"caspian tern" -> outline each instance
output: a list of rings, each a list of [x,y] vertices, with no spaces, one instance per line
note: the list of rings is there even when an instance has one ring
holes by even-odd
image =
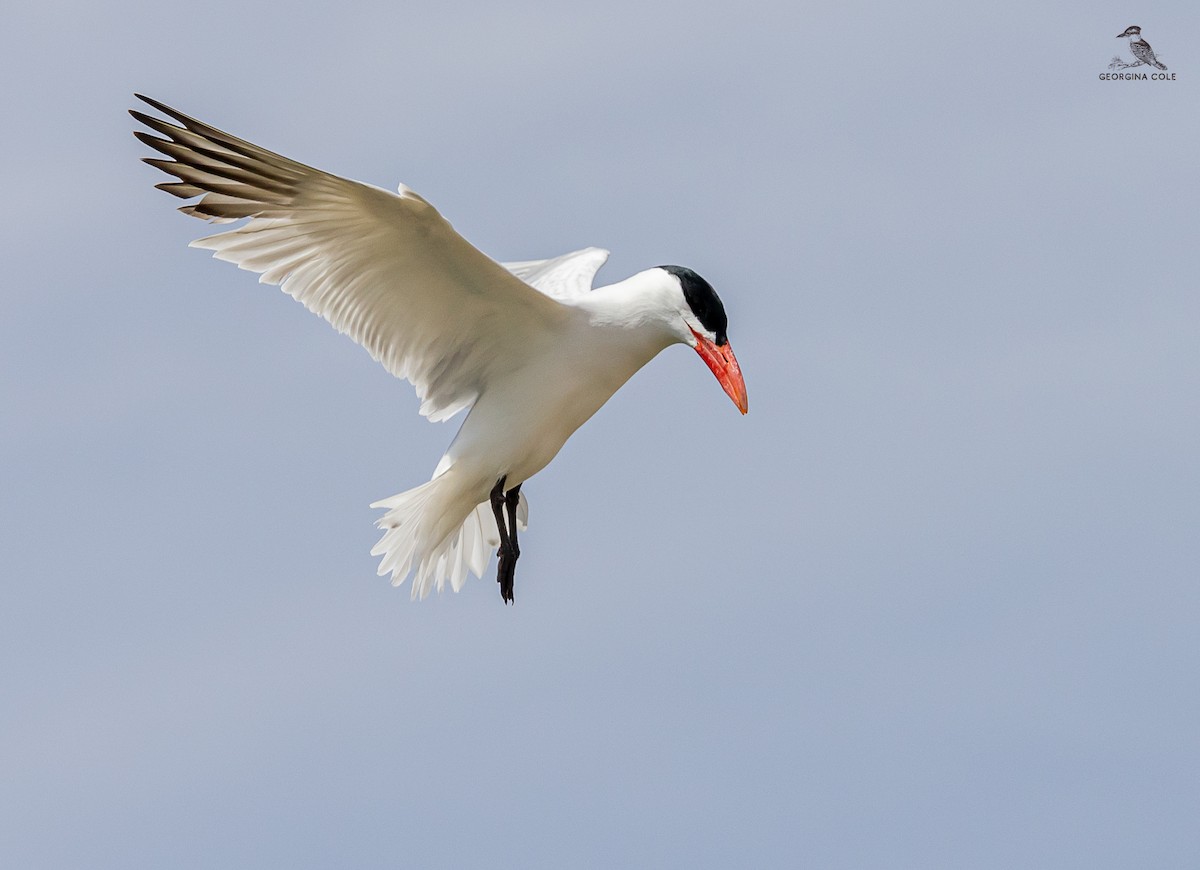
[[[747,412],[746,386],[728,339],[726,312],[714,289],[692,270],[676,266],[657,266],[610,286],[591,289],[593,277],[609,255],[604,249],[589,248],[545,260],[498,264],[461,237],[430,203],[402,184],[396,193],[323,172],[244,141],[144,96],[136,97],[183,126],[131,109],[134,118],[166,139],[136,130],[137,138],[170,159],[144,158],[177,180],[155,186],[181,199],[199,199],[180,211],[216,223],[248,219],[242,226],[191,242],[277,286],[359,343],[393,375],[411,381],[421,401],[420,414],[435,422],[469,411],[429,482],[371,505],[387,511],[377,524],[385,532],[371,553],[382,557],[378,572],[399,585],[413,572],[412,598],[423,598],[447,582],[458,592],[469,571],[481,579],[492,552],[499,548],[497,576],[503,601],[512,602],[519,529],[527,528],[528,507],[521,485],[547,465],[566,442],[633,374],[666,347],[680,342],[696,350],[743,415]]]

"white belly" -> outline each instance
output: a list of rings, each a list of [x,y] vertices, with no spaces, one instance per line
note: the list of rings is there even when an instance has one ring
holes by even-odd
[[[481,502],[501,476],[506,477],[506,489],[530,479],[554,458],[570,436],[598,410],[639,369],[663,348],[663,343],[641,341],[636,344],[606,333],[584,333],[551,355],[540,356],[498,383],[491,383],[476,402],[442,462],[450,464],[481,493]]]

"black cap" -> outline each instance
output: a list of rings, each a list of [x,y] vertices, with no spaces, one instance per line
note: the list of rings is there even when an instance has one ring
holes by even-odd
[[[685,299],[697,319],[704,328],[714,334],[717,346],[723,346],[728,342],[727,333],[727,317],[723,304],[713,288],[706,280],[689,268],[672,265],[664,265],[659,267],[677,278],[680,282]]]

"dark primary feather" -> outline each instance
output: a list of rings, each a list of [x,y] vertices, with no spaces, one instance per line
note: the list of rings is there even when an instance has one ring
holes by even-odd
[[[183,212],[196,217],[220,220],[277,216],[279,208],[290,207],[298,193],[298,184],[306,175],[317,171],[233,136],[145,96],[137,95],[143,101],[182,124],[178,126],[136,110],[130,110],[131,116],[154,131],[168,137],[164,139],[143,131],[135,131],[134,135],[145,144],[172,159],[144,158],[145,162],[179,179],[181,183],[168,183],[160,188],[180,198],[202,197],[199,202],[179,208]]]

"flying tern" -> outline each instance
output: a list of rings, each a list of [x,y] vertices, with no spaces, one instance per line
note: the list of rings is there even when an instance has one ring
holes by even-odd
[[[381,556],[378,572],[399,586],[411,573],[413,599],[449,584],[457,592],[470,572],[481,579],[493,551],[499,550],[497,576],[503,601],[512,603],[519,530],[527,528],[528,506],[521,486],[550,462],[569,438],[638,370],[669,345],[692,346],[743,415],[747,410],[746,385],[728,339],[726,310],[711,285],[692,270],[677,266],[656,266],[613,285],[591,289],[594,276],[609,252],[593,247],[545,260],[497,263],[464,240],[429,202],[402,184],[395,193],[318,170],[231,135],[147,97],[135,95],[170,121],[131,109],[134,118],[158,136],[138,129],[137,138],[166,157],[144,160],[176,179],[155,186],[190,203],[179,210],[217,224],[244,221],[240,226],[190,243],[260,275],[260,282],[276,285],[361,345],[392,374],[414,384],[423,416],[435,422],[469,411],[429,482],[371,505],[386,511],[377,524],[384,532],[371,554]]]

